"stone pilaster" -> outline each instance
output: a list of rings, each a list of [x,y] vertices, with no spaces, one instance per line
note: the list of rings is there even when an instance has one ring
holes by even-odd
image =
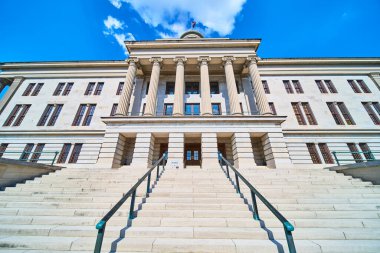
[[[169,133],[168,150],[168,158],[167,167],[170,168],[176,169],[177,168],[183,168],[184,166],[183,162],[184,160],[184,133]]]
[[[151,58],[150,60],[153,64],[152,70],[149,87],[147,100],[145,110],[144,116],[154,116],[156,115],[157,97],[157,93],[159,81],[160,71],[160,65],[162,61],[162,58],[154,57],[156,58]]]
[[[154,137],[152,133],[137,133],[136,136],[135,147],[133,153],[133,157],[131,165],[135,168],[140,168],[145,169],[152,165],[152,161],[154,148]]]
[[[240,168],[251,168],[255,165],[253,152],[251,140],[250,135],[249,133],[234,133],[231,140],[232,144],[233,157],[234,161],[235,167]]]
[[[176,72],[175,89],[174,100],[173,115],[176,116],[183,116],[184,114],[184,87],[185,83],[184,76],[184,65],[186,61],[186,57],[177,57],[173,60],[177,63]]]
[[[232,115],[240,115],[242,114],[239,102],[237,89],[236,86],[236,82],[234,74],[232,62],[236,59],[233,57],[223,57],[222,59],[224,63],[224,67],[225,71],[226,79],[227,86],[229,99],[230,113]]]
[[[202,133],[201,147],[202,155],[202,168],[206,169],[219,168],[218,157],[217,133]]]
[[[285,142],[284,137],[282,132],[277,132],[279,133],[268,133],[266,134],[261,138],[264,151],[265,159],[268,167],[275,168],[288,168],[292,166],[292,163],[290,159],[289,154],[286,143]]]
[[[209,72],[208,67],[208,62],[212,59],[209,57],[199,57],[198,60],[200,63],[200,72],[201,78],[200,76],[201,82],[201,115],[212,115],[211,97],[210,90]]]
[[[124,83],[124,85],[121,96],[120,97],[118,106],[117,110],[115,114],[117,116],[126,116],[128,113],[133,87],[134,81],[136,74],[137,68],[137,64],[138,60],[135,58],[131,58],[126,61],[130,64],[129,65],[128,69]]]
[[[377,85],[378,89],[380,89],[380,72],[374,73],[375,72],[371,73],[370,72],[369,76],[376,85]]]
[[[19,77],[15,77],[9,88],[6,93],[3,97],[0,102],[0,114],[1,114],[11,99],[23,82],[24,81],[24,77],[18,76]]]
[[[262,82],[257,66],[257,60],[258,58],[254,56],[251,56],[247,58],[247,63],[250,75],[255,93],[255,96],[258,109],[261,115],[272,115],[265,92],[263,87]]]
[[[108,133],[106,132],[104,136],[100,150],[98,159],[97,164],[98,167],[108,167],[112,166],[112,168],[117,168],[121,166],[121,164],[123,157],[123,152],[125,144],[125,137],[124,137],[119,133]]]

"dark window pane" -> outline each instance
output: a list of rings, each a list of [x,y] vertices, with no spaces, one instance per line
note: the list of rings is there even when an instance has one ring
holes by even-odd
[[[69,143],[65,143],[63,146],[57,161],[57,163],[65,163],[71,148],[71,144]]]
[[[347,143],[347,145],[356,163],[358,163],[363,162],[361,154],[359,153],[357,148],[355,144],[356,143]]]
[[[102,91],[104,84],[103,82],[99,82],[96,87],[94,94],[95,95],[100,95]]]
[[[35,85],[35,83],[30,83],[27,87],[23,94],[21,95],[24,96],[29,96],[29,94],[30,94],[32,90]]]
[[[4,126],[10,126],[15,118],[19,111],[22,107],[22,105],[15,105],[15,106],[6,120],[3,125]]]
[[[263,87],[264,91],[266,94],[270,94],[270,92],[268,84],[266,80],[262,80]]]
[[[164,104],[164,115],[172,115],[173,113],[173,104]]]
[[[166,89],[165,94],[168,95],[173,95],[175,91],[175,84],[172,82],[167,82],[166,85]]]
[[[95,82],[90,82],[87,87],[86,91],[85,91],[84,95],[91,95],[93,90],[94,90],[95,84]]]
[[[46,144],[37,144],[37,145],[34,151],[30,160],[30,162],[37,162],[39,159],[41,155],[41,151],[42,152],[45,145]]]
[[[69,160],[69,163],[76,163],[79,157],[82,147],[83,144],[75,144]]]
[[[41,116],[41,117],[37,125],[38,126],[44,126],[46,124],[47,120],[50,115],[50,114],[54,107],[54,105],[50,104],[48,104],[43,113]]]
[[[31,96],[37,96],[42,88],[44,84],[42,83],[38,83],[36,87],[32,93]]]
[[[337,91],[331,80],[324,80],[327,87],[331,93],[337,93]]]
[[[348,110],[343,102],[338,102],[337,104],[339,109],[340,109],[341,112],[343,117],[348,125],[355,125],[355,123],[350,114]]]
[[[50,126],[54,126],[58,118],[63,106],[62,104],[59,104],[55,106],[55,110],[53,112],[52,116],[49,121],[47,125]]]
[[[75,117],[72,124],[74,126],[79,126],[82,119],[84,115],[85,111],[87,107],[87,105],[83,104],[82,103],[79,107]]]
[[[118,88],[116,94],[117,95],[121,95],[122,89],[123,91],[124,83],[125,82],[120,82],[118,86]]]
[[[218,94],[220,93],[219,88],[219,83],[217,82],[210,82],[210,93],[213,94]]]
[[[218,103],[213,103],[212,106],[212,114],[215,115],[221,115],[220,104]]]
[[[68,83],[65,88],[65,89],[62,94],[64,96],[70,95],[69,94],[73,86],[73,83]]]
[[[27,161],[34,146],[34,144],[30,143],[26,144],[26,145],[23,152],[20,157],[20,160],[25,161]]]
[[[268,103],[270,108],[273,115],[277,115],[276,109],[275,108],[274,103],[270,102]]]
[[[344,125],[344,123],[337,110],[335,104],[331,102],[327,102],[327,105],[333,117],[333,118],[337,125]]]
[[[66,83],[59,83],[56,88],[53,94],[53,96],[59,96],[62,91],[65,84]]]
[[[22,109],[19,115],[15,121],[13,125],[14,126],[19,126],[22,122],[25,117],[31,106],[32,105],[23,105]]]
[[[330,151],[326,143],[319,143],[318,145],[321,152],[323,158],[326,164],[333,164],[334,162],[331,155]]]
[[[197,82],[186,82],[185,85],[185,94],[199,94],[199,83]]]
[[[354,80],[348,80],[348,82],[351,87],[355,93],[361,93],[361,91],[356,84]]]
[[[92,118],[93,117],[96,106],[95,104],[92,104],[88,106],[87,113],[85,117],[82,125],[85,126],[89,126],[91,122]]]
[[[314,81],[316,82],[317,86],[319,89],[321,93],[328,93],[325,87],[324,86],[323,82],[320,80],[318,80]]]
[[[311,158],[314,165],[315,164],[320,164],[322,163],[320,158],[318,152],[314,143],[308,143],[306,144]]]
[[[359,85],[365,94],[366,93],[371,93],[370,89],[368,87],[363,80],[356,80]]]
[[[4,153],[6,150],[9,144],[7,143],[2,143],[0,146],[0,159],[4,154]]]
[[[287,93],[289,94],[294,93],[293,90],[293,89],[291,85],[289,80],[283,80],[284,86],[286,90]]]
[[[300,83],[298,80],[292,80],[292,82],[295,88],[295,91],[298,93],[304,93],[304,92]]]
[[[117,110],[118,104],[113,104],[111,111],[110,116],[115,116]]]
[[[317,125],[317,121],[316,120],[309,104],[310,103],[305,102],[300,104],[302,105],[302,106],[305,113],[307,119],[310,125]]]
[[[300,107],[298,103],[291,103],[293,109],[298,123],[300,125],[306,125],[306,122],[302,114]]]
[[[374,160],[374,158],[368,145],[366,144],[368,143],[359,143],[359,146],[363,153],[365,158],[368,160]]]

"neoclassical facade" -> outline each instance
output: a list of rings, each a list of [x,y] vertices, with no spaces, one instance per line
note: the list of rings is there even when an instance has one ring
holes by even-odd
[[[218,167],[217,153],[221,153],[238,167],[267,166],[273,168],[286,168],[305,165],[326,166],[335,162],[331,152],[336,151],[380,151],[380,58],[344,58],[262,59],[258,57],[257,51],[261,41],[257,39],[204,38],[199,32],[189,31],[178,39],[162,39],[151,41],[125,41],[130,56],[126,61],[50,62],[1,63],[0,89],[9,86],[0,103],[0,140],[2,157],[35,161],[52,158],[54,153],[30,154],[24,152],[59,152],[56,163],[65,166],[87,166],[110,168],[132,166],[145,169],[167,151],[169,168],[182,168],[187,166]],[[341,159],[352,158],[351,154],[341,154]]]

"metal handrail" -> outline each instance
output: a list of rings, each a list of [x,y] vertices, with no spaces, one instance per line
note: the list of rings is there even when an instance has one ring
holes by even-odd
[[[58,154],[61,152],[57,151],[47,151],[35,152],[29,151],[31,152],[23,151],[0,151],[0,157],[2,158],[6,158],[2,156],[5,154],[21,154],[21,155],[18,159],[14,159],[14,160],[27,161],[29,160],[30,162],[45,161],[51,161],[51,165],[53,165],[54,164]],[[29,157],[30,154],[54,154],[54,157],[52,158],[40,158],[34,159]],[[25,159],[20,158],[25,154],[28,154],[28,157]],[[12,159],[14,158],[10,158],[8,159]]]
[[[157,168],[156,181],[159,177],[159,169],[161,164],[165,170],[165,164],[164,162],[167,158],[167,153],[164,153],[162,157],[140,178],[135,185],[130,188],[130,189],[111,209],[96,225],[98,232],[94,252],[95,253],[100,253],[103,241],[106,225],[108,221],[119,209],[126,201],[130,196],[131,198],[130,208],[128,220],[134,219],[134,209],[136,194],[137,189],[143,181],[147,178],[147,190],[146,197],[150,192],[150,184],[151,174],[154,169]]]
[[[380,151],[333,151],[330,153],[332,153],[336,162],[339,167],[340,165],[340,161],[355,161],[363,162],[364,160],[369,161],[376,161],[380,159],[376,159],[374,155],[372,154],[380,153]],[[338,159],[337,154],[352,154],[350,155],[357,154],[364,154],[364,158],[356,158],[354,157],[350,159]],[[369,158],[366,157],[366,154],[370,155],[369,156]]]
[[[256,196],[261,200],[283,225],[288,246],[290,253],[296,253],[296,250],[292,234],[292,231],[294,231],[294,227],[275,207],[262,195],[260,193],[244,176],[240,174],[234,166],[224,158],[220,152],[218,154],[220,166],[223,169],[222,161],[226,167],[226,173],[228,179],[232,180],[229,173],[229,166],[233,170],[235,174],[236,188],[238,194],[241,194],[240,190],[239,177],[243,181],[250,190],[251,194],[253,210],[253,218],[256,220],[260,220],[257,205]]]

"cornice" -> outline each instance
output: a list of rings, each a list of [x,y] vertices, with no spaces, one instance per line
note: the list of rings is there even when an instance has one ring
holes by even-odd
[[[380,129],[317,129],[319,130],[313,129],[283,129],[283,133],[286,134],[333,134],[337,135],[342,134],[380,134]]]
[[[3,136],[8,135],[15,135],[19,136],[28,135],[44,135],[48,136],[65,135],[104,135],[105,131],[106,130],[89,130],[85,131],[71,130],[63,130],[59,131],[55,130],[56,131],[38,130],[31,130],[27,131],[23,130],[1,130],[0,132],[0,136],[3,135]]]

